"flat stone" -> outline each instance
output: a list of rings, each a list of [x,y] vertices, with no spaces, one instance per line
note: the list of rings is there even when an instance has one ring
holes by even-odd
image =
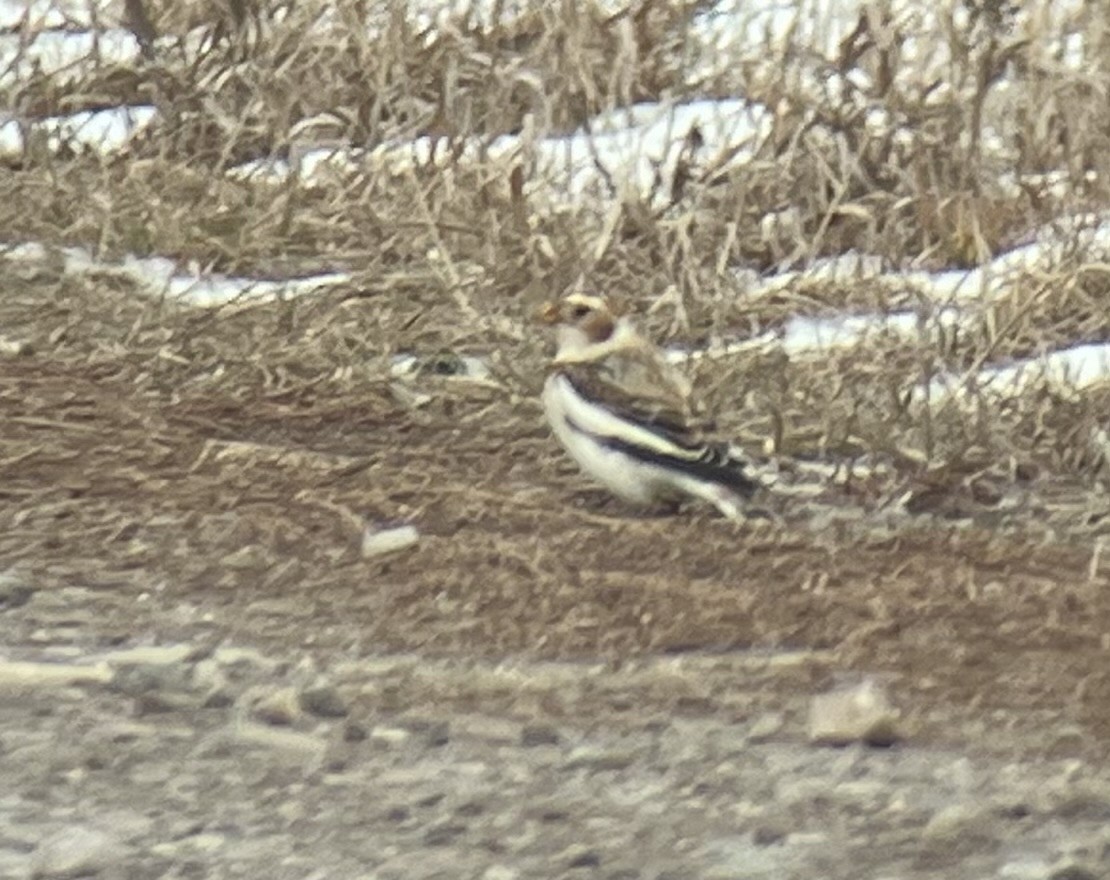
[[[1050,876],[1049,866],[1043,860],[1031,858],[1007,862],[998,869],[997,876],[1002,880],[1044,880]]]
[[[382,726],[375,726],[370,732],[369,737],[370,741],[381,745],[390,746],[397,746],[402,745],[411,739],[412,735],[411,732],[403,728]]]
[[[327,749],[327,742],[312,734],[291,730],[284,730],[265,725],[242,722],[233,726],[235,737],[243,742],[276,750],[311,759],[323,759]]]
[[[756,718],[747,731],[746,740],[752,744],[759,744],[770,740],[780,733],[785,725],[785,719],[781,712],[767,712]]]
[[[416,528],[410,524],[398,527],[383,529],[366,529],[363,534],[361,546],[361,555],[365,558],[371,558],[397,552],[415,546],[419,540],[419,534]]]
[[[937,811],[928,821],[922,831],[923,839],[936,843],[953,844],[958,842],[985,839],[990,837],[990,817],[981,810],[973,806],[962,804],[952,804]]]
[[[566,761],[562,766],[563,770],[586,769],[600,771],[613,771],[625,769],[635,762],[637,755],[634,751],[621,749],[601,748],[593,746],[581,746],[573,749]]]
[[[25,661],[14,661],[0,660],[0,693],[24,693],[71,686],[77,684],[106,684],[112,680],[113,672],[106,664],[95,664],[41,663]]]
[[[555,727],[543,724],[532,724],[524,727],[521,733],[521,746],[530,747],[548,745],[558,745],[561,740],[559,732]]]
[[[200,706],[201,698],[194,690],[190,665],[183,663],[131,663],[117,667],[111,681],[111,689],[136,699],[136,709],[140,715],[159,713]]]
[[[809,719],[809,739],[812,744],[841,746],[856,742],[877,746],[890,746],[900,738],[898,727],[900,713],[892,704],[887,693],[876,681],[868,679],[854,686],[815,696],[811,701]]]
[[[515,744],[519,742],[521,735],[522,725],[517,722],[505,719],[478,715],[470,715],[452,719],[452,730],[459,735],[472,737],[492,744]]]
[[[519,871],[504,865],[492,865],[483,872],[482,876],[482,880],[517,880],[520,876]]]
[[[201,832],[172,841],[156,844],[150,848],[152,854],[168,858],[176,858],[211,854],[224,847],[227,842],[227,838],[221,834],[209,832]]]
[[[268,658],[259,651],[253,648],[226,646],[215,649],[210,658],[224,667],[252,667],[262,670],[269,670],[277,666],[277,661]]]
[[[166,666],[179,664],[183,662],[195,652],[195,647],[187,644],[156,646],[140,646],[111,652],[101,655],[100,659],[114,666]]]
[[[289,726],[295,723],[302,715],[300,699],[295,689],[291,688],[282,688],[260,695],[251,702],[250,713],[252,717],[271,725],[282,726]]]
[[[578,845],[573,845],[561,858],[565,859],[568,869],[578,869],[595,868],[600,866],[602,859],[600,854],[594,849]]]
[[[303,710],[315,716],[326,718],[344,718],[349,712],[348,706],[337,689],[333,685],[326,683],[319,683],[302,691],[299,697],[300,705]]]
[[[35,349],[33,343],[25,339],[15,339],[4,335],[0,335],[0,355],[8,357],[24,357],[29,356],[35,353]]]

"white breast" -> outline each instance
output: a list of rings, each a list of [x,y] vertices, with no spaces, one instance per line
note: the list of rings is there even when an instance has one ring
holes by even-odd
[[[581,425],[584,415],[592,426],[618,422],[607,410],[582,398],[564,376],[554,373],[546,379],[543,395],[545,412],[554,432],[566,450],[583,471],[619,497],[633,504],[650,504],[666,494],[670,481],[667,474],[658,467],[641,462],[621,452],[604,447],[589,435],[571,427],[567,419],[570,414],[575,423]]]

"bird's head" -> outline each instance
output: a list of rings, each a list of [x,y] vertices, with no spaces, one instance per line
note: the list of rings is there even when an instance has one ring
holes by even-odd
[[[585,352],[596,347],[608,347],[620,333],[625,323],[619,310],[603,297],[579,293],[573,293],[558,301],[545,304],[540,311],[540,320],[544,323],[555,327],[559,356],[572,355]]]

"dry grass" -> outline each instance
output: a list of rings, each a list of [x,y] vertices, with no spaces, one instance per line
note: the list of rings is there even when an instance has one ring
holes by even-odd
[[[1110,70],[1105,61],[1072,69],[1047,49],[1035,13],[1019,21],[1009,4],[949,4],[911,59],[898,39],[916,20],[867,13],[833,59],[817,59],[798,42],[735,58],[715,56],[700,44],[690,23],[714,3],[673,0],[612,7],[588,0],[564,0],[486,19],[461,11],[431,26],[396,3],[133,3],[126,20],[149,48],[144,62],[20,80],[4,97],[18,113],[33,116],[135,101],[154,102],[159,120],[120,156],[29,150],[0,179],[0,238],[87,246],[108,259],[135,252],[188,259],[215,270],[276,275],[344,267],[354,272],[350,286],[301,301],[208,313],[147,301],[119,278],[25,277],[0,303],[0,327],[57,362],[95,365],[161,395],[214,393],[244,404],[278,394],[344,395],[362,387],[389,400],[388,356],[397,350],[493,352],[501,393],[526,401],[538,385],[544,350],[525,322],[536,303],[581,279],[638,307],[653,334],[686,343],[778,326],[791,314],[902,309],[915,298],[880,286],[813,283],[748,302],[738,266],[762,271],[856,248],[897,266],[964,267],[982,261],[1061,213],[1110,206]],[[1020,281],[967,332],[875,341],[819,361],[767,353],[737,357],[703,380],[729,428],[748,443],[807,456],[830,453],[887,457],[910,469],[942,469],[961,461],[1012,462],[1063,478],[1098,474],[1105,465],[1090,439],[1105,404],[1105,388],[1065,398],[1050,389],[927,406],[912,404],[906,390],[932,377],[1109,336],[1110,294],[1104,265],[1082,253]],[[733,96],[762,101],[774,111],[770,133],[751,162],[723,167],[715,156],[695,156],[660,186],[662,201],[629,197],[609,209],[589,200],[569,206],[544,199],[527,157],[527,139],[573,132],[598,113],[645,100]],[[315,144],[377,145],[426,135],[443,136],[447,160],[398,168],[372,160],[311,182],[234,178],[226,170],[246,160],[294,155]],[[1088,3],[1079,24],[1089,60],[1110,57],[1110,12]],[[525,132],[524,158],[454,154],[452,145]],[[1032,172],[1061,174],[1059,191],[1029,181]],[[937,70],[929,60],[942,50],[951,61]]]

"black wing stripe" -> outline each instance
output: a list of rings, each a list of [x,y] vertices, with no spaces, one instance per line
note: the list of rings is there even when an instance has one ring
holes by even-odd
[[[648,409],[634,411],[631,415],[635,418],[638,426],[673,444],[680,449],[692,453],[700,453],[702,445],[691,438],[689,425],[675,413],[661,412],[654,412]],[[564,371],[562,375],[574,391],[581,398],[592,403],[588,388],[569,371]],[[587,433],[580,428],[576,427],[582,433]],[[594,403],[599,406],[604,404]]]
[[[567,425],[573,430],[592,439],[605,448],[625,454],[639,461],[677,471],[702,480],[722,484],[750,499],[760,486],[744,474],[744,462],[733,457],[724,445],[704,446],[697,458],[688,458],[670,455],[640,446],[616,437],[595,434],[582,428],[570,418],[566,418]]]

